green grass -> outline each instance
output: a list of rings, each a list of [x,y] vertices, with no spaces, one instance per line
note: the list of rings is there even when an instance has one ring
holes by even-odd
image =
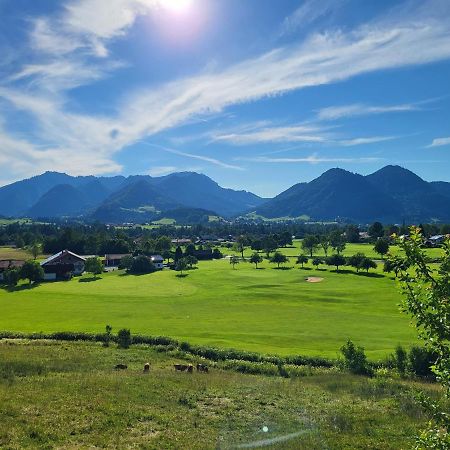
[[[289,379],[256,375],[245,375],[212,367],[209,374],[176,373],[172,366],[178,360],[144,347],[133,347],[128,350],[104,348],[97,344],[56,342],[0,341],[0,448],[16,449],[29,448],[141,448],[151,449],[174,448],[198,449],[211,448],[234,448],[265,439],[279,439],[288,434],[292,437],[266,448],[285,449],[362,448],[393,449],[410,448],[425,419],[411,397],[410,388],[419,387],[435,394],[438,386],[381,378],[368,379],[328,370],[305,371],[302,377]],[[144,376],[142,369],[145,362],[152,364],[150,374]],[[119,363],[128,364],[128,370],[117,371],[112,368]]]
[[[342,254],[345,256],[350,256],[360,252],[366,255],[367,257],[375,259],[381,259],[381,256],[374,251],[374,244],[364,243],[347,243],[345,249]],[[308,257],[310,255],[301,248],[301,240],[294,240],[292,246],[281,248],[277,250],[286,255],[293,258],[303,253],[307,254]],[[442,249],[438,248],[433,248],[429,249],[426,249],[427,254],[432,258],[439,258],[442,254]],[[236,252],[231,248],[224,247],[220,247],[221,252],[225,255],[241,254]],[[314,256],[325,257],[325,253],[320,246],[313,254]],[[391,246],[389,251],[393,254],[397,254],[400,249],[396,246]],[[244,252],[244,256],[247,257],[251,255],[254,251],[247,247]],[[328,256],[334,253],[331,247],[328,250]]]
[[[0,260],[26,260],[33,259],[31,252],[26,249],[7,247],[0,246]],[[50,255],[39,255],[37,259],[41,260],[45,258]]]
[[[193,343],[284,355],[295,354],[336,357],[342,344],[349,338],[364,346],[370,359],[378,359],[390,354],[398,343],[407,346],[415,341],[415,333],[406,316],[399,312],[400,295],[395,282],[379,270],[371,276],[359,275],[353,272],[339,273],[328,270],[302,269],[276,270],[266,260],[257,271],[252,264],[241,262],[234,271],[227,260],[200,262],[198,270],[189,271],[187,277],[179,278],[174,271],[167,270],[144,276],[127,275],[120,272],[104,274],[97,281],[85,282],[78,278],[65,282],[44,283],[32,288],[22,285],[12,292],[0,288],[0,330],[31,332],[77,331],[102,332],[106,324],[111,324],[115,330],[124,327],[130,328],[134,333],[146,335],[165,335]],[[325,279],[320,283],[309,283],[304,280],[309,276],[318,276]]]

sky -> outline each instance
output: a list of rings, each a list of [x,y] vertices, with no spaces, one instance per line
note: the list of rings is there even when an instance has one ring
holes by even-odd
[[[9,0],[0,0],[0,186],[48,171],[100,176],[140,174],[160,176],[179,171],[195,171],[208,175],[224,187],[248,190],[268,198],[299,182],[310,181],[333,166],[366,175],[392,163],[412,170],[424,179],[450,181],[450,0]]]

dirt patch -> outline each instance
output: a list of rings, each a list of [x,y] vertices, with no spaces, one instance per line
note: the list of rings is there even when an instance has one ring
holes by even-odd
[[[324,279],[320,277],[307,277],[306,280],[307,282],[314,283],[322,282]]]

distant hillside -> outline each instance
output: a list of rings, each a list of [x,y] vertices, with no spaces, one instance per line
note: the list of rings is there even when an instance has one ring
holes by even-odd
[[[387,166],[372,174],[364,177],[341,169],[331,169],[309,183],[299,183],[285,191],[255,210],[256,214],[269,218],[309,216],[313,220],[333,220],[337,218],[360,222],[370,222],[376,220],[384,222],[445,221],[450,221],[450,183],[439,182],[433,183],[428,183],[409,170],[396,166]]]
[[[145,175],[106,177],[73,177],[65,174],[50,172],[0,188],[0,216],[43,218],[77,217],[111,223],[132,222],[139,223],[167,218],[172,218],[180,223],[202,223],[207,216],[232,217],[247,213],[268,218],[296,218],[302,216],[325,221],[338,219],[356,222],[370,222],[377,220],[384,222],[428,222],[433,221],[450,222],[450,182],[426,182],[411,171],[398,166],[387,166],[370,175],[363,176],[340,169],[331,169],[309,183],[298,183],[272,199],[264,199],[249,192],[223,188],[207,176],[193,172],[174,173],[163,177],[153,177]]]
[[[303,183],[295,185],[260,207],[256,209],[256,213],[269,218],[280,217],[298,217],[305,214],[315,220],[328,220],[338,218],[359,221],[368,219],[375,220],[392,220],[395,216],[397,205],[393,199],[376,189],[363,176],[340,169],[331,169],[309,183]]]

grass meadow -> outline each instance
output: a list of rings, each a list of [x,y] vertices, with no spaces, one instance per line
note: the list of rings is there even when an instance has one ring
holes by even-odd
[[[130,328],[133,333],[147,335],[164,335],[196,344],[247,350],[261,353],[282,355],[299,354],[314,356],[336,357],[342,344],[349,338],[365,347],[368,357],[373,360],[380,359],[391,353],[397,344],[408,346],[416,342],[416,332],[405,315],[399,311],[401,296],[395,281],[390,276],[383,274],[381,265],[367,276],[344,268],[340,274],[324,266],[318,270],[309,265],[302,269],[291,259],[284,269],[278,270],[266,261],[256,270],[252,264],[241,262],[233,270],[227,259],[199,263],[198,269],[189,271],[186,277],[177,277],[175,272],[169,270],[141,276],[128,275],[120,271],[104,274],[94,282],[86,275],[67,282],[43,283],[37,286],[20,285],[12,290],[0,289],[0,330],[31,332],[77,331],[103,332],[106,324],[112,325],[115,331],[123,327]],[[322,277],[321,283],[310,283],[305,280],[310,276]],[[296,249],[284,249],[288,252],[297,253]]]
[[[411,389],[420,387],[434,395],[439,389],[436,385],[382,377],[370,378],[351,375],[331,369],[318,369],[290,379],[258,375],[246,375],[211,367],[209,373],[180,373],[174,371],[173,364],[181,360],[142,346],[121,350],[115,347],[103,348],[100,344],[40,341],[0,340],[0,448],[11,449],[34,448],[44,449],[61,448],[134,448],[150,449],[173,448],[199,449],[256,448],[288,449],[359,448],[395,449],[410,448],[425,419],[412,398]],[[145,362],[151,363],[150,373],[143,375],[142,369]],[[127,364],[128,370],[113,370],[117,363]]]

